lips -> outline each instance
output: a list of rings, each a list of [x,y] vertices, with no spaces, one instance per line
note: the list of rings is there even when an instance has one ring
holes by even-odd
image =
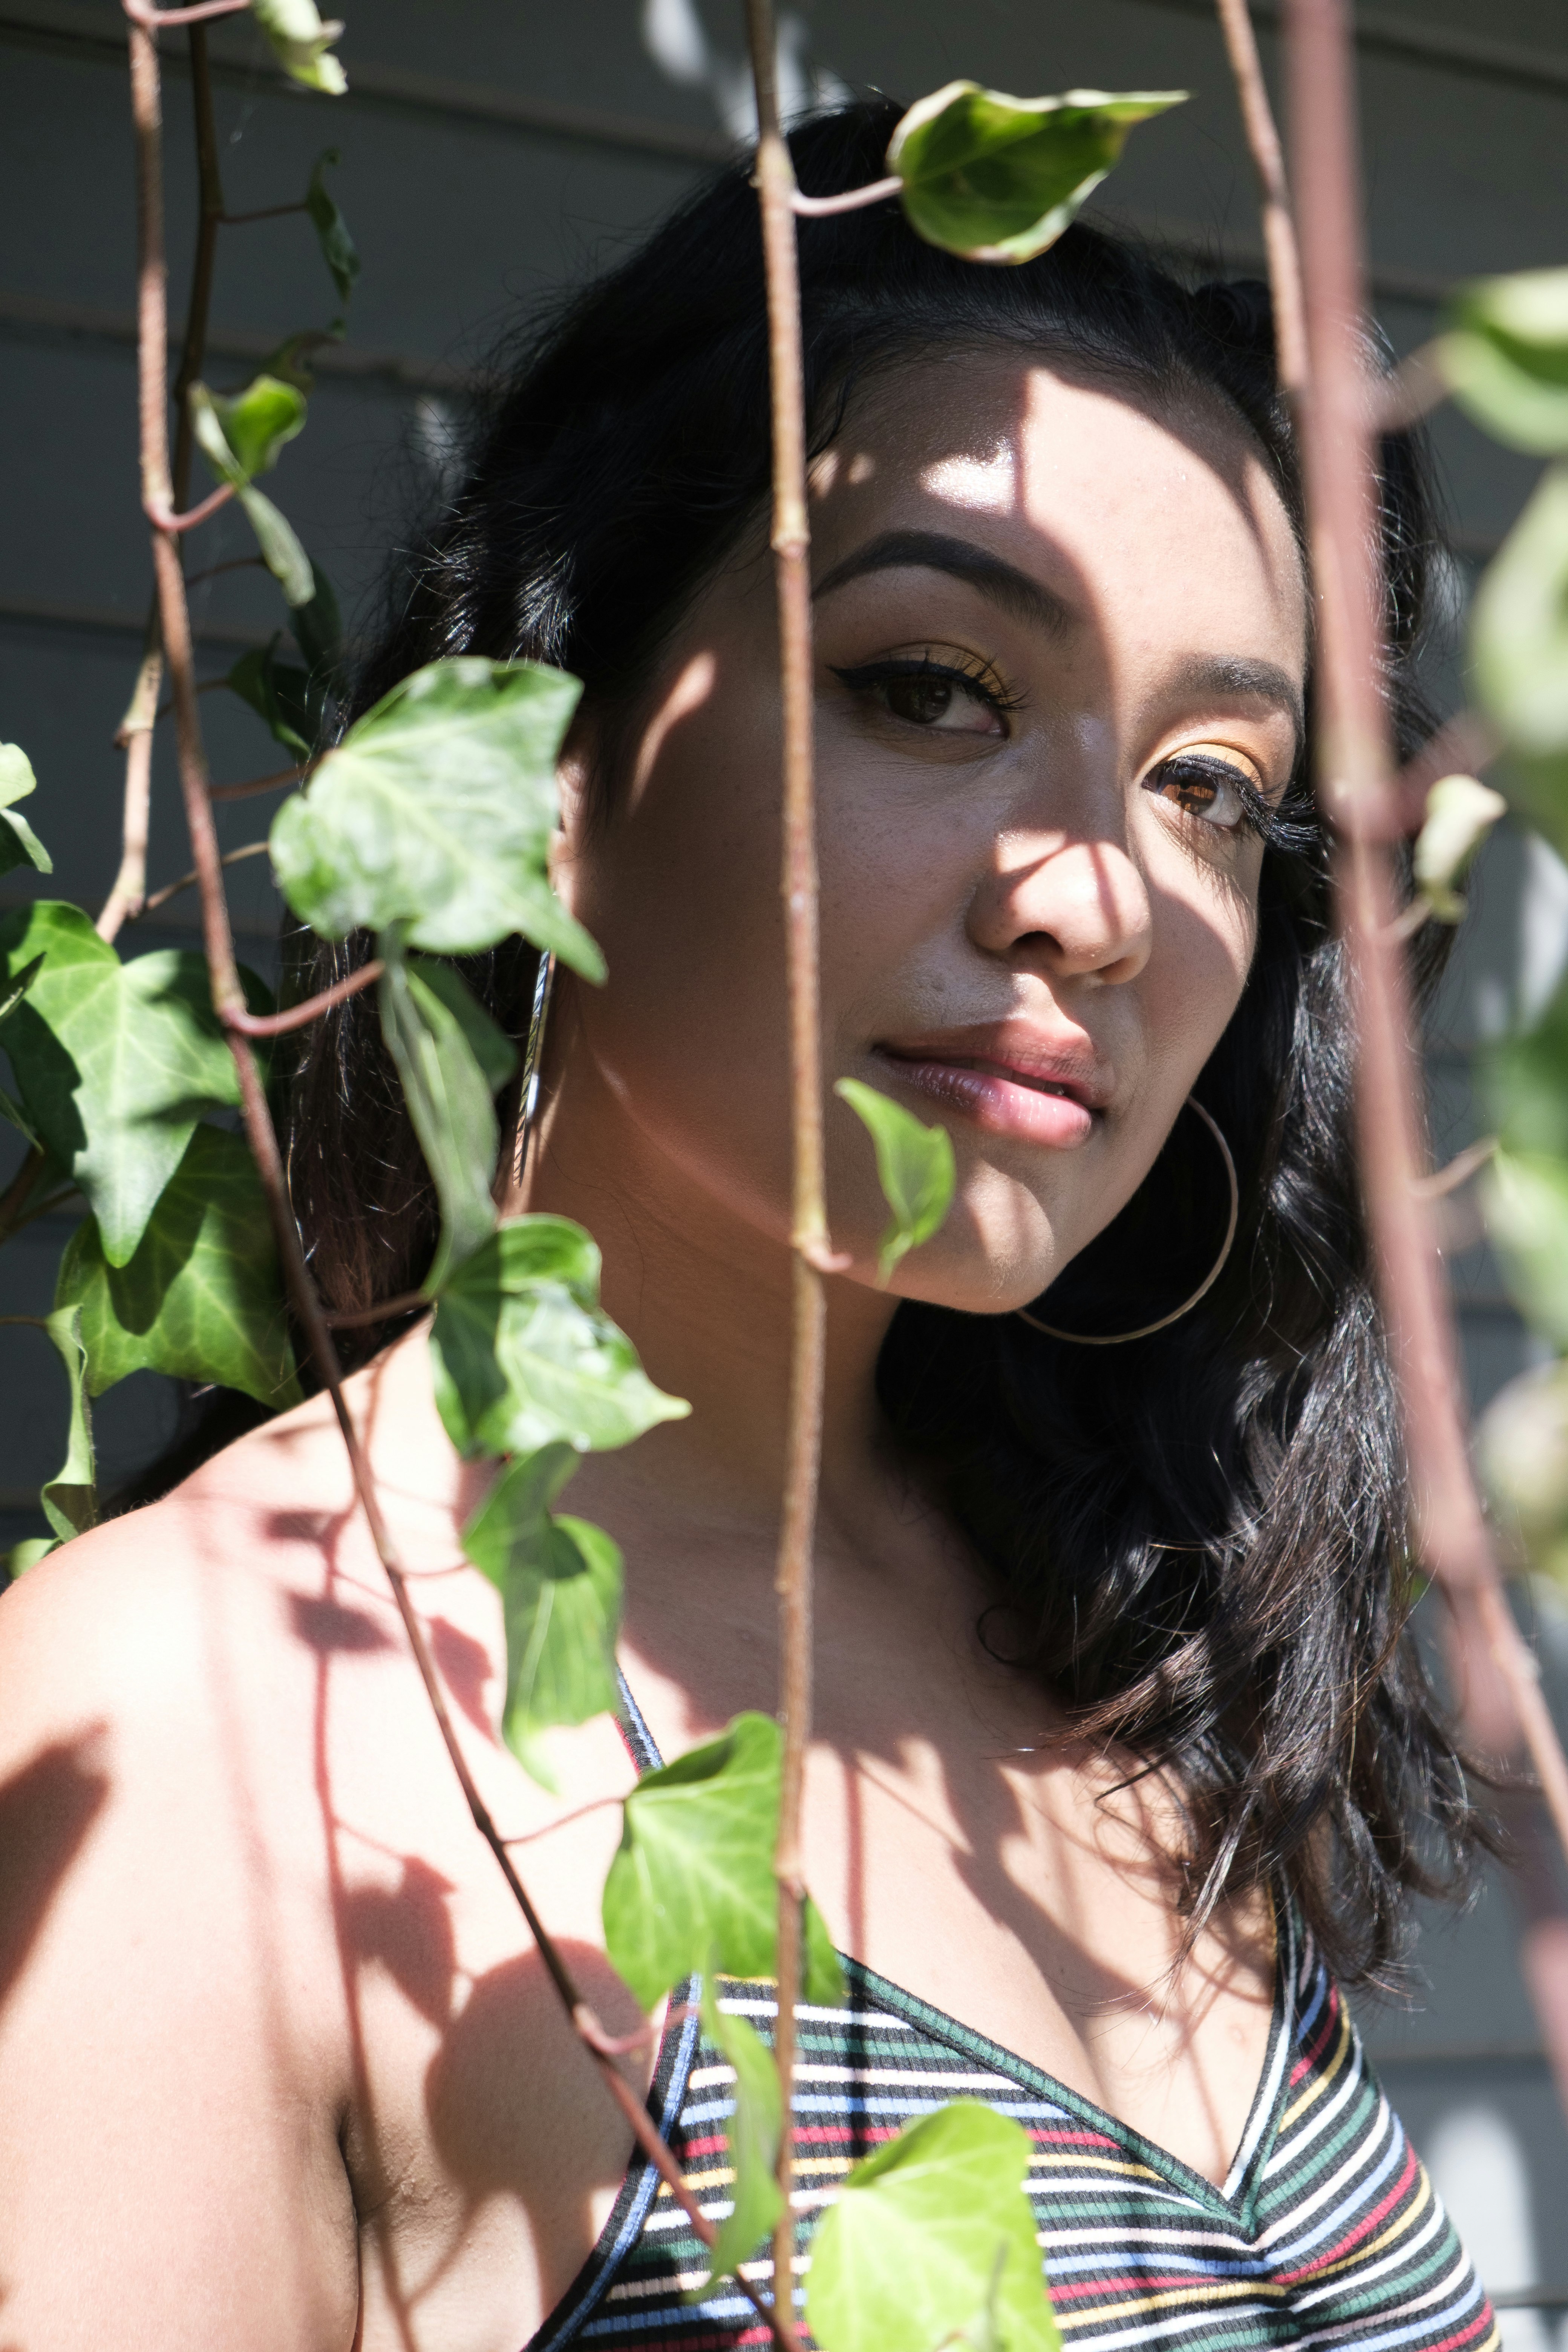
[[[902,1085],[968,1118],[984,1131],[1046,1148],[1072,1149],[1088,1140],[1112,1091],[1113,1075],[1086,1039],[1053,1042],[1022,1024],[883,1043],[875,1050]]]

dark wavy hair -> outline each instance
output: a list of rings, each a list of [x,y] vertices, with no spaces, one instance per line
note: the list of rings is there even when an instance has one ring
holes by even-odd
[[[1114,1349],[1073,1347],[999,1318],[904,1303],[879,1364],[879,1400],[896,1437],[930,1474],[996,1585],[983,1638],[1038,1677],[1082,1738],[1118,1743],[1176,1790],[1185,1812],[1181,1906],[1194,1925],[1226,1894],[1265,1883],[1287,1887],[1342,1975],[1366,1980],[1397,1954],[1405,1895],[1460,1885],[1479,1835],[1463,1774],[1407,1629],[1406,1503],[1395,1398],[1373,1293],[1351,1132],[1351,1055],[1344,963],[1330,921],[1327,857],[1302,770],[1264,848],[1258,952],[1242,1000],[1196,1090],[1232,1144],[1242,1190],[1239,1237],[1221,1277],[1194,1311],[1158,1334]],[[767,350],[756,200],[740,163],[679,209],[631,259],[572,299],[521,352],[478,425],[466,478],[395,575],[353,705],[363,709],[416,667],[441,656],[529,656],[574,670],[610,745],[599,789],[614,793],[616,740],[682,611],[762,514],[768,484]],[[1044,354],[1160,403],[1215,403],[1252,436],[1300,534],[1300,472],[1288,410],[1276,391],[1268,292],[1255,282],[1183,285],[1134,246],[1079,225],[1024,268],[973,267],[923,244],[891,204],[801,226],[805,385],[813,447],[830,443],[857,389],[933,354],[1002,344]],[[292,1194],[321,1295],[338,1311],[362,1311],[416,1285],[433,1249],[436,1203],[366,994],[308,1031],[288,1099]],[[1102,1334],[1147,1322],[1194,1288],[1222,1235],[1226,1189],[1211,1138],[1183,1116],[1138,1195],[1052,1288],[1046,1320]],[[1384,444],[1381,473],[1390,710],[1404,751],[1428,730],[1415,672],[1435,530],[1419,446],[1406,436]],[[802,186],[828,194],[877,178],[897,110],[874,102],[812,121],[792,139]],[[460,968],[513,1035],[525,1025],[535,958],[516,942]],[[291,987],[301,995],[342,976],[371,951],[359,940],[301,950]],[[370,1354],[393,1326],[358,1335]]]

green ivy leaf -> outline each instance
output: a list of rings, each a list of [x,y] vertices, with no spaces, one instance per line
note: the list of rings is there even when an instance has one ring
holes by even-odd
[[[27,1538],[14,1546],[7,1556],[5,1566],[8,1580],[16,1581],[59,1547],[59,1538]]]
[[[109,1264],[93,1218],[83,1221],[67,1246],[57,1286],[56,1307],[79,1311],[90,1394],[99,1396],[130,1373],[142,1369],[237,1390],[279,1410],[300,1400],[271,1223],[250,1152],[241,1139],[207,1124],[196,1127],[132,1256],[122,1267]]]
[[[777,1883],[772,1870],[781,1798],[782,1735],[773,1718],[749,1712],[734,1717],[723,1734],[641,1778],[626,1801],[623,1837],[605,1886],[602,1908],[606,1948],[613,1963],[645,2011],[685,1976],[706,1971],[742,1978],[770,1977],[776,1968]],[[842,1973],[821,1915],[808,1900],[805,1909],[804,1991],[806,2000],[832,2005],[845,1999]]]
[[[339,939],[359,926],[384,932],[401,928],[410,944],[437,953],[478,952],[517,932],[594,981],[605,976],[599,950],[549,888],[545,854],[557,820],[556,757],[581,689],[565,673],[531,663],[501,664],[466,656],[432,664],[405,679],[359,720],[318,766],[308,791],[286,801],[271,829],[271,851],[279,886],[293,910],[322,936]]]
[[[939,1230],[950,1207],[955,1179],[954,1157],[950,1135],[942,1125],[925,1126],[896,1102],[860,1081],[843,1078],[833,1091],[857,1113],[872,1137],[879,1182],[892,1216],[879,1244],[879,1281],[885,1285],[902,1256]]]
[[[80,909],[63,902],[41,901],[0,915],[0,952],[11,981],[41,952],[45,965],[5,1024],[4,1035],[27,1118],[66,1176],[82,1188],[99,1222],[105,1254],[115,1266],[129,1262],[203,1112],[238,1103],[234,1061],[212,1009],[205,960],[195,951],[158,951],[123,964]],[[265,1007],[267,992],[247,975],[250,1003]]]
[[[687,1415],[688,1404],[658,1390],[643,1372],[632,1345],[598,1307],[599,1251],[582,1227],[562,1217],[531,1214],[505,1222],[450,1276],[438,1300],[430,1342],[437,1407],[451,1440],[465,1456],[530,1453],[561,1439],[580,1451],[611,1449],[630,1442],[657,1423]]]
[[[1188,93],[1176,91],[1110,93],[1085,89],[1035,100],[1017,100],[963,80],[952,82],[909,109],[893,134],[886,160],[902,182],[902,203],[910,224],[926,240],[972,260],[1016,264],[1029,260],[1055,243],[1118,161],[1131,128],[1184,101]]]
[[[1508,740],[1509,755],[1502,778],[1510,801],[1561,850],[1568,850],[1568,467],[1567,464],[1549,467],[1504,546],[1482,579],[1472,607],[1471,645],[1479,698]]]
[[[311,173],[304,205],[316,234],[322,258],[334,283],[340,301],[346,312],[360,268],[360,258],[341,211],[324,183],[325,166],[340,167],[342,159],[339,150],[330,147],[318,157]]]
[[[1484,429],[1509,446],[1542,457],[1568,454],[1568,268],[1536,269],[1461,287],[1449,306],[1450,330],[1439,338],[1433,356],[1457,403]]]
[[[280,63],[291,78],[306,87],[328,95],[343,95],[348,86],[341,61],[327,52],[344,31],[341,21],[322,20],[312,0],[253,0],[253,15]]]
[[[733,2177],[731,2211],[721,2223],[710,2256],[710,2278],[734,2274],[772,2231],[784,2206],[776,2171],[782,2131],[782,2091],[773,2054],[747,2020],[721,2008],[710,1973],[703,1979],[700,2011],[703,2030],[709,2042],[720,2050],[734,2073],[733,2105],[724,2126]],[[701,2299],[707,2286],[688,2290],[686,2301]]]
[[[1531,1370],[1511,1381],[1489,1405],[1477,1428],[1477,1453],[1492,1501],[1514,1524],[1533,1568],[1568,1588],[1568,1371],[1561,1361]]]
[[[502,1734],[525,1769],[552,1792],[557,1784],[540,1735],[553,1727],[577,1725],[615,1707],[618,1697],[616,1655],[623,1583],[620,1550],[604,1531],[572,1517],[552,1517],[550,1506],[578,1464],[575,1449],[559,1442],[509,1465],[463,1531],[464,1554],[495,1584],[502,1598],[507,1649],[507,1685],[502,1715]]]
[[[87,1361],[76,1306],[58,1306],[44,1321],[44,1328],[66,1369],[70,1402],[67,1455],[61,1468],[40,1489],[40,1503],[57,1539],[65,1541],[98,1524],[98,1506],[93,1434],[85,1379]]]
[[[908,2126],[851,2171],[816,2230],[806,2290],[806,2323],[824,2352],[932,2352],[957,2340],[982,2352],[1060,2352],[1061,2339],[1046,2290],[1033,2211],[1023,2186],[1030,2159],[1030,2141],[1018,2123],[975,2101],[955,2100]]]
[[[239,657],[226,675],[226,685],[260,717],[275,740],[302,761],[310,757],[319,730],[321,713],[320,697],[312,697],[306,671],[276,660],[277,635],[266,647],[250,648]]]
[[[28,823],[15,807],[15,803],[36,791],[36,780],[31,765],[21,747],[13,743],[0,743],[0,874],[27,863],[39,872],[52,873],[52,860]]]
[[[1568,1163],[1568,982],[1564,982],[1531,1029],[1503,1039],[1483,1050],[1479,1062],[1479,1074],[1491,1117],[1508,1150],[1527,1155],[1554,1156]]]
[[[1559,1348],[1568,1347],[1568,1162],[1553,1155],[1500,1150],[1483,1179],[1487,1224],[1502,1258],[1517,1304],[1531,1324],[1548,1334]]]
[[[378,943],[387,964],[378,990],[384,1034],[402,1082],[408,1111],[440,1201],[442,1232],[423,1286],[428,1297],[441,1291],[454,1268],[473,1255],[489,1236],[497,1222],[491,1191],[500,1141],[493,1095],[515,1071],[516,1055],[508,1040],[477,1003],[458,972],[447,965],[404,958],[394,941]]]
[[[338,602],[330,579],[312,560],[310,566],[313,593],[307,602],[292,608],[289,625],[305,661],[311,686],[321,687],[335,672],[342,654],[342,627]]]
[[[190,387],[189,405],[195,436],[216,478],[232,486],[253,528],[264,562],[280,583],[286,602],[294,609],[310,601],[315,592],[311,565],[295,533],[279,509],[253,487],[252,476],[273,466],[282,446],[303,428],[307,402],[297,386],[265,373],[232,399],[215,395],[200,382]]]
[[[1437,920],[1451,924],[1462,921],[1468,904],[1458,887],[1487,835],[1507,811],[1505,797],[1466,774],[1451,774],[1436,781],[1427,793],[1424,822],[1414,850],[1414,882]]]

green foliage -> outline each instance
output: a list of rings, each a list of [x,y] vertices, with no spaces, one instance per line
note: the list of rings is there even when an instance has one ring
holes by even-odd
[[[1551,268],[1483,280],[1461,288],[1449,306],[1450,327],[1436,345],[1436,364],[1458,403],[1479,425],[1510,446],[1543,457],[1568,455],[1568,268]]]
[[[321,20],[313,0],[252,0],[252,13],[282,67],[296,81],[321,93],[335,96],[344,94],[348,85],[342,63],[327,52],[344,30],[341,22]]]
[[[304,203],[322,256],[345,313],[360,268],[359,257],[341,211],[324,183],[325,166],[341,166],[341,152],[333,147],[320,154],[312,170]]]
[[[643,1777],[626,1801],[624,1835],[603,1891],[603,1924],[610,1959],[645,2011],[684,1977],[705,1972],[744,1978],[768,1977],[775,1970],[778,1889],[772,1865],[781,1801],[782,1734],[773,1718],[747,1712],[734,1718],[723,1734]],[[807,1902],[804,1941],[805,1998],[830,2004],[845,1999],[842,1972],[819,1912]]]
[[[304,670],[276,660],[276,648],[280,638],[276,634],[267,647],[252,647],[239,657],[227,674],[226,684],[260,717],[274,739],[300,761],[309,759],[321,728],[321,698]]]
[[[957,80],[918,102],[902,118],[889,146],[888,166],[901,178],[903,208],[912,226],[927,240],[973,261],[1019,264],[1053,245],[1119,159],[1131,128],[1184,100],[1184,91],[1109,93],[1078,89],[1059,96],[1023,100]]]
[[[45,873],[52,872],[52,860],[29,824],[14,804],[36,791],[36,779],[27,757],[16,743],[0,743],[0,874],[25,864]]]
[[[95,1219],[85,1219],[67,1247],[57,1285],[56,1308],[78,1311],[89,1393],[97,1397],[130,1373],[142,1369],[238,1390],[276,1409],[300,1402],[275,1242],[262,1189],[248,1149],[241,1139],[207,1124],[196,1127],[130,1262],[117,1267],[105,1257]]]
[[[253,487],[252,476],[273,466],[282,446],[303,428],[307,405],[299,387],[266,373],[233,398],[214,395],[203,383],[191,385],[189,402],[194,435],[216,478],[232,486],[250,521],[264,562],[281,585],[286,602],[293,608],[310,602],[315,591],[311,565],[291,527],[275,506]]]
[[[1531,1029],[1496,1043],[1484,1053],[1479,1071],[1493,1120],[1508,1150],[1530,1156],[1554,1155],[1568,1162],[1568,986],[1565,982]]]
[[[17,1080],[24,1116],[62,1172],[81,1186],[97,1218],[105,1255],[115,1266],[128,1264],[203,1112],[238,1102],[233,1059],[212,1009],[205,961],[195,952],[159,951],[123,963],[81,910],[64,902],[41,901],[0,915],[0,950],[9,980],[42,953],[44,965],[5,1024],[3,1041]],[[266,994],[252,982],[254,1003]]]
[[[552,1791],[557,1785],[540,1736],[553,1726],[579,1724],[615,1707],[617,1696],[616,1650],[623,1583],[620,1551],[605,1532],[572,1517],[552,1517],[550,1507],[576,1466],[578,1455],[571,1445],[558,1442],[509,1465],[463,1531],[464,1551],[501,1594],[507,1646],[507,1685],[502,1715],[502,1732],[513,1753],[536,1780]]]
[[[1478,1454],[1483,1475],[1500,1516],[1519,1538],[1532,1567],[1568,1589],[1568,1368],[1560,1361],[1531,1370],[1510,1382],[1490,1403],[1478,1429]]]
[[[1526,509],[1481,583],[1472,609],[1471,643],[1478,697],[1506,738],[1509,751],[1505,777],[1510,801],[1563,852],[1568,852],[1568,464],[1549,468]]]
[[[66,1541],[98,1523],[96,1466],[90,1413],[86,1391],[86,1357],[75,1306],[58,1307],[42,1324],[66,1370],[70,1399],[67,1453],[63,1465],[40,1490],[40,1504],[57,1539]]]
[[[326,938],[341,938],[355,927],[402,931],[409,944],[437,953],[477,953],[514,932],[552,951],[591,981],[604,978],[599,950],[550,890],[545,856],[558,814],[554,762],[581,690],[575,678],[540,665],[459,657],[433,663],[402,682],[359,720],[317,769],[308,790],[286,802],[272,827],[271,850],[279,887],[294,911]]]
[[[710,2254],[710,2278],[734,2273],[772,2231],[784,2206],[776,2171],[782,2132],[782,2088],[772,2052],[746,2019],[721,2009],[711,1975],[704,1977],[700,2012],[704,2034],[724,2055],[734,2073],[734,2107],[725,2127],[732,2176],[731,2211],[721,2223]],[[695,2300],[707,2292],[705,2287],[689,2290],[687,2300]]]
[[[1467,901],[1458,887],[1492,826],[1508,812],[1505,798],[1468,775],[1453,774],[1438,779],[1428,791],[1424,822],[1414,850],[1414,877],[1435,919],[1450,925],[1463,920]]]
[[[955,2341],[985,2352],[1059,2352],[1061,2338],[1046,2292],[1033,2213],[1023,2187],[1031,2150],[1019,2124],[978,2103],[960,2099],[913,2123],[852,2170],[816,2231],[806,2292],[807,2325],[824,2352],[932,2352]]]
[[[439,1242],[423,1286],[428,1296],[440,1291],[453,1270],[481,1246],[495,1226],[495,1212],[490,1192],[500,1139],[492,1096],[516,1069],[515,1051],[450,966],[391,953],[378,991],[384,1034],[402,1082],[407,1108],[438,1196],[442,1220]]]
[[[338,603],[330,579],[312,560],[310,567],[313,592],[309,601],[291,609],[289,625],[307,664],[310,685],[317,688],[335,671],[342,653],[342,629]]]
[[[1568,1346],[1568,1161],[1545,1154],[1502,1150],[1496,1155],[1485,1181],[1487,1223],[1502,1257],[1516,1297],[1531,1323],[1561,1348]]]
[[[942,1125],[925,1126],[896,1102],[859,1081],[843,1078],[833,1090],[858,1115],[872,1137],[879,1182],[892,1215],[879,1244],[879,1282],[885,1285],[902,1256],[939,1230],[950,1207],[956,1175],[951,1138]]]
[[[531,1452],[561,1440],[581,1451],[610,1449],[627,1444],[657,1423],[683,1416],[690,1410],[683,1401],[664,1394],[648,1381],[630,1343],[598,1307],[600,1252],[582,1227],[562,1217],[532,1215],[507,1221],[450,1276],[438,1300],[430,1342],[437,1407],[451,1440],[465,1456]]]

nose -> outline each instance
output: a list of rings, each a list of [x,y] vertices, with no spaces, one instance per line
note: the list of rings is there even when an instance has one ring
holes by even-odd
[[[967,928],[977,947],[1014,966],[1038,971],[1055,980],[1088,978],[1110,984],[1133,980],[1148,962],[1152,941],[1152,911],[1148,889],[1124,843],[1108,831],[1019,828],[996,835],[991,858],[971,900]]]

